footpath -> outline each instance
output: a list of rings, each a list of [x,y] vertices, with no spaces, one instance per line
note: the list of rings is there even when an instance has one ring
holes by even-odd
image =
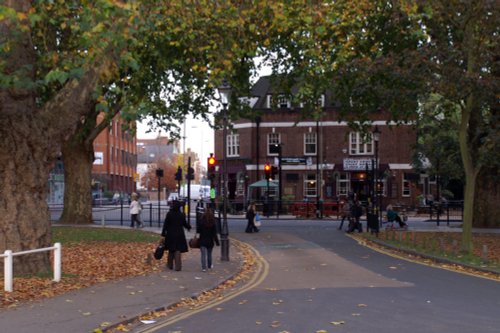
[[[43,333],[66,332],[82,333],[93,332],[97,328],[101,328],[105,332],[105,328],[137,319],[139,315],[155,310],[161,310],[174,305],[183,299],[194,298],[204,292],[213,289],[239,272],[243,261],[233,241],[230,248],[230,260],[226,262],[220,262],[220,248],[214,248],[214,269],[203,273],[200,268],[200,257],[198,251],[191,251],[183,256],[183,264],[182,271],[178,272],[165,269],[159,272],[143,276],[127,278],[116,281],[99,284],[51,298],[41,300],[17,307],[0,311],[0,322],[1,332],[30,333]],[[438,227],[435,223],[427,222],[423,219],[410,218],[409,224],[411,229],[417,231],[437,230],[442,231],[457,232],[461,230],[458,223],[450,226],[442,225]],[[153,227],[147,227],[143,229],[159,233],[161,229]],[[193,237],[194,231],[186,233],[187,238]],[[484,232],[500,232],[499,228]],[[161,261],[166,264],[165,256]],[[339,220],[333,219],[334,224]]]
[[[214,248],[214,268],[205,272],[201,271],[199,251],[191,251],[183,256],[182,271],[174,271],[166,269],[166,255],[162,260],[165,264],[165,269],[160,272],[143,276],[127,278],[116,281],[99,284],[51,298],[45,299],[17,307],[0,311],[0,322],[1,332],[30,333],[44,333],[67,332],[82,333],[91,332],[100,327],[105,331],[105,327],[119,323],[137,319],[139,315],[155,310],[159,310],[174,305],[183,299],[195,297],[205,291],[213,289],[239,272],[242,260],[236,248],[231,244],[230,261],[220,262],[220,247]],[[159,233],[160,229],[147,227],[143,229]],[[185,235],[188,239],[195,234],[191,231]]]

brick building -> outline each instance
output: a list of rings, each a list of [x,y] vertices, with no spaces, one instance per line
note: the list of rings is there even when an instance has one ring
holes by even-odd
[[[102,131],[94,141],[95,160],[92,168],[93,186],[103,191],[116,192],[128,194],[136,190],[136,185],[134,178],[136,174],[137,160],[137,145],[135,135],[131,135],[128,131],[121,129],[124,122],[118,114],[112,121],[110,126],[106,129]],[[102,119],[103,115],[99,115],[98,122]]]
[[[338,107],[328,93],[321,97],[322,115],[319,119],[301,119],[300,111],[301,105],[292,105],[289,98],[273,90],[269,77],[262,77],[254,86],[249,100],[256,115],[253,119],[242,119],[232,122],[227,134],[227,148],[228,198],[237,209],[241,208],[250,200],[263,201],[268,187],[252,188],[257,181],[264,179],[263,166],[268,163],[277,167],[281,166],[281,199],[288,201],[314,201],[327,202],[345,199],[349,193],[355,193],[359,199],[364,201],[373,196],[375,186],[373,164],[378,172],[378,188],[383,207],[390,203],[410,205],[415,204],[416,196],[420,193],[418,187],[419,176],[411,168],[411,147],[417,138],[413,125],[403,125],[387,124],[388,115],[381,111],[373,115],[372,122],[380,131],[377,157],[375,143],[371,132],[366,136],[351,129],[346,122],[339,119]],[[215,151],[221,173],[223,165],[223,131],[218,129],[215,133]],[[276,200],[280,197],[274,185],[269,194],[272,199]],[[273,99],[277,100],[277,108],[272,108]],[[279,173],[273,177],[276,181],[280,178]]]

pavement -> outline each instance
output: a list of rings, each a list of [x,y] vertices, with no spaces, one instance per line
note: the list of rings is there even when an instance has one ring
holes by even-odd
[[[184,298],[196,297],[204,291],[213,289],[236,274],[240,271],[242,261],[239,253],[232,243],[230,249],[230,260],[223,262],[219,261],[220,253],[220,247],[214,247],[214,268],[205,272],[201,271],[200,255],[198,250],[192,250],[182,257],[182,271],[174,271],[166,269],[166,265],[163,271],[142,276],[127,278],[116,281],[99,284],[51,298],[45,299],[13,308],[0,311],[0,326],[2,332],[28,333],[81,332],[92,332],[99,327],[104,328],[135,319],[140,315],[153,310],[160,310],[174,305]],[[143,228],[160,233],[160,228]],[[187,238],[193,237],[193,231],[186,233]],[[166,264],[166,255],[161,261]]]
[[[187,254],[183,254],[183,269],[179,272],[165,269],[160,272],[149,274],[145,276],[127,278],[116,281],[99,284],[55,297],[49,298],[12,308],[0,311],[0,326],[3,332],[29,333],[78,332],[95,332],[95,328],[101,328],[104,332],[106,327],[113,327],[121,323],[129,322],[150,311],[164,309],[174,305],[184,298],[196,297],[205,291],[213,289],[239,272],[243,261],[237,248],[232,243],[230,249],[230,261],[220,262],[220,248],[214,248],[214,269],[205,272],[201,271],[199,251],[191,251]],[[438,227],[437,224],[409,218],[410,229],[421,230],[460,231],[459,225]],[[159,233],[161,229],[153,227],[147,227],[143,229]],[[187,238],[193,237],[194,231],[186,233]],[[486,232],[500,232],[500,229],[490,230]],[[166,263],[166,258],[161,259]]]

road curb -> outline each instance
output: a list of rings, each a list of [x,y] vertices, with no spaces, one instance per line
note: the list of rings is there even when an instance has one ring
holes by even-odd
[[[188,299],[196,300],[202,295],[208,292],[213,291],[225,284],[225,283],[234,279],[244,271],[245,260],[241,260],[243,259],[241,254],[238,254],[234,260],[240,263],[236,271],[230,274],[222,280],[216,284],[211,287],[207,288],[195,293],[188,297],[179,299],[175,302],[138,314],[134,316],[112,324],[108,326],[104,327],[98,327],[93,330],[93,333],[112,333],[121,326],[124,326],[135,323],[139,321],[141,317],[150,315],[158,312],[162,312],[167,311],[173,309],[182,304]],[[231,239],[229,240],[233,241],[233,246],[241,250],[243,249],[242,244],[247,244],[239,240]]]
[[[494,275],[497,278],[489,278],[496,281],[500,281],[500,272],[493,270],[463,263],[449,259],[431,255],[412,250],[399,247],[385,242],[379,239],[368,239],[360,237],[359,235],[347,234],[347,236],[357,241],[360,245],[369,247],[374,249],[374,246],[369,244],[370,243],[375,244],[376,246],[410,255],[421,258],[431,260],[437,263],[457,266],[466,268],[473,271],[483,273]],[[467,272],[467,274],[471,274],[480,277],[485,278],[484,276],[477,274]],[[417,260],[411,260],[414,262],[423,263]],[[433,265],[433,267],[441,267],[437,265]],[[390,253],[383,252],[386,254],[391,255]],[[464,273],[466,272],[459,271],[458,272]],[[407,260],[407,258],[402,258]]]

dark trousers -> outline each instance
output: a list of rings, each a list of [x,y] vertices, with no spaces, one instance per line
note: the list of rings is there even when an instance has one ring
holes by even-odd
[[[175,265],[175,269],[176,271],[180,271],[182,267],[181,256],[181,252],[179,251],[170,251],[168,252],[167,267],[170,269],[174,269],[174,265]]]
[[[138,227],[139,227],[143,224],[142,223],[139,218],[139,214],[132,214],[131,217],[131,224],[130,226],[132,229],[135,225],[136,222],[137,226]]]
[[[399,223],[400,227],[402,228],[406,226],[406,223],[402,221],[401,217],[398,215],[396,215],[395,220],[395,221]]]
[[[258,232],[259,230],[255,225],[253,221],[253,220],[248,219],[247,226],[245,230],[246,233]]]

